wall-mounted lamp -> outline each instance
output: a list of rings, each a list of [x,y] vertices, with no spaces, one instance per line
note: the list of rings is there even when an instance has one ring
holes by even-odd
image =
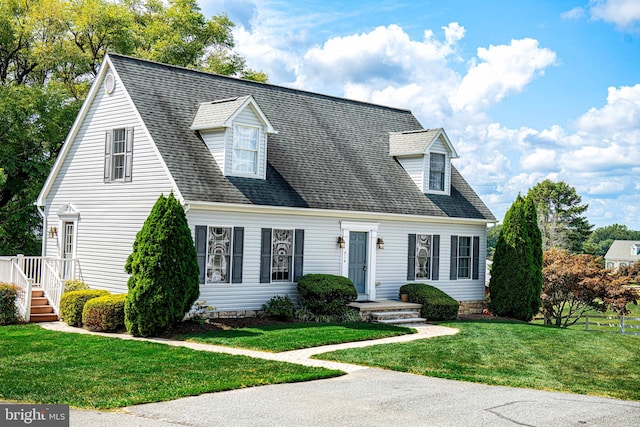
[[[384,242],[382,238],[380,237],[378,237],[377,240],[377,245],[378,249],[384,249]]]
[[[51,238],[57,237],[57,232],[58,234],[57,227],[50,227],[48,233],[48,237]]]
[[[345,246],[345,241],[343,237],[341,236],[340,235],[337,239],[337,244],[340,248],[344,248]]]

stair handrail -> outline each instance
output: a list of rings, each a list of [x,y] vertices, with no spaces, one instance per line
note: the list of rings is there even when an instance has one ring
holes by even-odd
[[[32,279],[29,279],[22,269],[19,263],[21,258],[17,257],[12,259],[12,269],[11,273],[12,279],[12,283],[18,287],[18,293],[16,303],[19,315],[25,322],[29,322],[32,293],[32,289],[33,283]]]
[[[42,283],[43,290],[51,305],[55,314],[59,316],[60,301],[63,289],[63,281],[58,274],[58,261],[54,259],[52,260],[46,259],[44,263],[44,271]]]

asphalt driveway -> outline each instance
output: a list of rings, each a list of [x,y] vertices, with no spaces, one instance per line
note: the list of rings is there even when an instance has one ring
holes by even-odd
[[[640,426],[640,402],[634,402],[571,394],[492,386],[433,378],[377,369],[362,369],[338,378],[294,384],[273,385],[209,394],[166,402],[140,405],[126,408],[122,411],[106,413],[77,410],[71,410],[71,426],[228,426],[490,426]]]

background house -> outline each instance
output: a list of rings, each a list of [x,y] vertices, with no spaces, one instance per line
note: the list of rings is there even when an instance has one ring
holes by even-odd
[[[296,295],[296,278],[305,273],[329,273],[351,277],[362,300],[397,298],[400,285],[415,281],[432,283],[468,306],[480,304],[484,298],[486,226],[496,219],[451,163],[458,155],[443,129],[425,129],[409,111],[221,76],[112,54],[107,56],[37,201],[44,214],[43,255],[74,258],[83,278],[91,287],[126,293],[127,276],[123,267],[137,233],[159,195],[172,192],[184,205],[197,249],[201,275],[201,299],[221,311],[240,312],[257,309],[273,295]],[[54,226],[59,233],[48,233]]]
[[[623,266],[631,265],[636,262],[640,261],[640,241],[622,240],[615,240],[605,255],[605,259],[606,267],[614,269]]]

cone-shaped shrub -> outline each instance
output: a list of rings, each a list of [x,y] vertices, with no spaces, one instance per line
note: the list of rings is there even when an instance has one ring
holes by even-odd
[[[511,317],[529,322],[537,312],[540,306],[541,276],[541,246],[537,247],[538,243],[533,243],[532,239],[537,241],[539,232],[534,230],[531,222],[535,217],[535,210],[532,211],[531,204],[519,195],[505,215],[500,235],[496,247],[492,268],[490,284],[490,309],[495,315]]]
[[[125,271],[131,275],[128,282],[128,292],[125,302],[125,326],[133,336],[149,336],[158,335],[175,323],[181,320],[199,296],[199,271],[196,251],[183,208],[171,193],[168,197],[160,196],[138,234],[133,245],[133,250],[126,262]]]

